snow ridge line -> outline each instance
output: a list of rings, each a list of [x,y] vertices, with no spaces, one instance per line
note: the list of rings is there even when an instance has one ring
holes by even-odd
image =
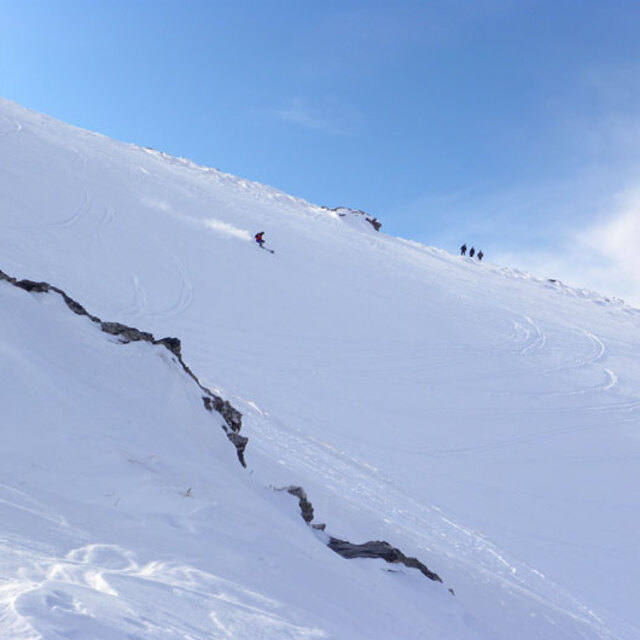
[[[138,341],[145,341],[155,345],[163,346],[173,354],[182,368],[194,381],[204,394],[202,398],[206,410],[210,412],[214,411],[221,415],[224,420],[222,427],[228,438],[235,446],[239,461],[246,468],[244,453],[249,439],[239,433],[242,427],[242,414],[227,401],[218,396],[202,384],[182,358],[180,339],[173,337],[167,337],[157,340],[152,333],[146,332],[115,322],[106,322],[87,312],[85,308],[61,289],[44,281],[38,282],[26,279],[20,280],[8,275],[0,269],[0,280],[4,280],[17,287],[31,293],[55,293],[61,296],[69,309],[78,315],[86,316],[104,332],[118,337],[123,344]]]
[[[391,564],[402,564],[409,568],[415,568],[432,581],[443,583],[439,575],[433,572],[424,564],[416,558],[406,556],[402,551],[385,541],[370,541],[360,544],[353,543],[328,535],[328,541],[326,545],[333,551],[345,559],[364,558],[374,559],[379,558]],[[326,525],[313,523],[314,515],[313,507],[302,487],[293,485],[275,489],[286,492],[298,498],[301,515],[308,526],[317,531],[325,531]],[[453,589],[449,589],[450,594],[454,595]]]

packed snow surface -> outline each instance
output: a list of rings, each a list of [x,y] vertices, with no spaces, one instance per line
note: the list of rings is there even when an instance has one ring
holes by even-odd
[[[636,640],[640,635],[640,429],[640,312],[620,301],[376,232],[366,221],[327,210],[260,184],[74,128],[0,99],[0,269],[13,277],[51,282],[102,319],[181,339],[183,359],[200,380],[243,413],[247,468],[241,466],[217,416],[204,410],[201,391],[165,347],[144,343],[123,344],[68,308],[58,294],[28,292],[0,280],[0,639],[312,639]],[[377,560],[343,560],[326,546],[329,535],[356,543],[384,539],[440,574],[445,584],[433,583],[414,569]],[[326,533],[305,525],[294,497],[275,487],[303,486]],[[272,255],[252,243],[257,231],[263,231]]]

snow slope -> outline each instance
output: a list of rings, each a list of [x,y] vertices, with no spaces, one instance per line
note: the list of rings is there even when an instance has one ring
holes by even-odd
[[[202,381],[244,413],[247,469],[242,468],[216,417],[203,409],[200,391],[164,348],[144,343],[121,344],[69,310],[56,294],[29,293],[0,281],[0,403],[0,638],[447,638],[552,639],[639,638],[639,516],[640,312],[621,302],[378,233],[369,226],[259,184],[74,128],[0,99],[0,269],[13,276],[54,283],[98,317],[181,339],[183,359]],[[303,485],[328,534],[355,542],[383,539],[425,563],[445,580],[441,586],[411,569],[374,560],[344,560],[325,546],[326,537],[304,525],[295,498],[272,487]],[[276,253],[270,256],[251,242],[260,229]]]

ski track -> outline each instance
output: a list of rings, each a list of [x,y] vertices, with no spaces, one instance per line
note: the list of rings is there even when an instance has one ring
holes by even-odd
[[[82,168],[88,165],[88,161],[87,156],[79,151],[74,147],[69,147],[69,151],[73,154],[75,159],[73,164],[75,168],[79,167]]]
[[[46,506],[36,502],[28,495],[8,485],[2,485],[0,488],[0,494],[9,494],[4,497],[0,497],[0,507],[5,508],[14,509],[46,521],[60,527],[69,527],[66,519],[58,514],[49,510]]]
[[[577,351],[577,356],[557,366],[539,370],[540,373],[544,374],[581,368],[591,365],[599,361],[603,356],[605,352],[605,347],[602,341],[590,332],[575,328],[571,332],[581,339],[582,345],[586,345],[586,348],[579,349],[577,344],[576,348],[569,350],[573,353]],[[569,351],[566,347],[564,351]]]
[[[501,377],[508,377],[525,373],[544,376],[588,368],[598,364],[606,354],[605,343],[595,334],[575,327],[568,330],[568,336],[553,335],[554,346],[547,333],[528,316],[522,315],[524,322],[514,321],[514,342],[518,345],[517,350],[509,350],[491,349],[491,359],[495,361],[502,359],[506,356],[517,355],[532,359],[530,372],[526,372],[522,368],[502,367]],[[600,381],[591,386],[583,386],[578,389],[543,393],[547,397],[562,397],[610,390],[618,384],[618,377],[615,372],[601,365],[598,365]],[[559,353],[563,357],[554,365],[540,368],[534,365],[535,358],[541,358],[559,351],[561,345],[562,349]],[[572,354],[569,359],[565,354]]]
[[[169,318],[180,314],[190,307],[193,299],[193,285],[189,275],[188,271],[180,259],[176,255],[166,251],[166,253],[170,258],[174,265],[181,281],[181,288],[180,293],[175,303],[166,308],[162,311],[150,314],[153,318]]]
[[[149,318],[157,318],[162,319],[174,317],[182,313],[189,308],[193,300],[193,284],[188,271],[183,262],[174,254],[163,246],[157,239],[152,239],[164,257],[163,262],[173,265],[179,281],[179,292],[175,301],[159,311],[150,311],[151,305],[142,277],[135,273],[130,273],[130,279],[133,296],[131,303],[117,310],[116,314],[122,317],[134,318],[145,315]],[[103,229],[113,222],[116,214],[113,210],[103,218]]]
[[[535,351],[541,350],[545,347],[547,340],[545,333],[527,316],[522,316],[526,323],[526,327],[517,322],[513,322],[517,331],[522,331],[524,334],[524,345],[520,351],[521,355],[525,356]]]
[[[23,129],[22,124],[16,120],[0,115],[0,136],[7,136],[16,134],[20,133]]]
[[[144,314],[148,307],[146,292],[139,279],[133,272],[130,276],[131,286],[133,293],[133,299],[131,304],[121,309],[119,313],[124,317],[133,318],[137,318]]]
[[[111,207],[105,204],[102,218],[97,233],[98,237],[103,246],[111,249],[112,245],[106,238],[106,233],[110,226],[112,226],[117,216],[116,211]]]
[[[359,340],[301,335],[281,342],[296,346],[278,350],[278,374],[285,380],[299,371],[319,379],[358,377],[362,389],[368,389],[366,376],[400,385],[460,386],[459,399],[471,390],[484,400],[485,413],[505,421],[504,433],[493,434],[494,441],[473,445],[474,433],[449,448],[419,450],[391,437],[388,449],[411,456],[451,459],[472,452],[486,452],[542,442],[570,434],[638,425],[640,402],[624,395],[633,374],[628,369],[613,370],[617,352],[608,358],[605,342],[596,334],[557,318],[579,323],[565,300],[564,316],[546,314],[525,296],[541,287],[608,307],[607,314],[640,312],[592,292],[576,290],[520,271],[453,256],[441,250],[372,234],[354,225],[353,230],[363,236],[360,258],[368,265],[381,250],[398,275],[409,262],[408,277],[418,281],[451,275],[459,291],[440,291],[449,311],[461,310],[478,320],[477,340],[443,346],[438,339],[416,337],[379,346],[372,335]],[[142,558],[148,551],[89,540],[62,517],[16,488],[0,482],[0,514],[10,513],[0,544],[0,638],[27,640],[45,638],[52,631],[62,637],[182,638],[275,637],[297,639],[325,637],[320,630],[297,625],[281,604],[212,573],[176,561]],[[325,495],[320,518],[334,534],[341,535],[339,518],[334,519],[330,509],[363,516],[350,519],[351,526],[374,523],[391,543],[395,533],[410,545],[402,550],[417,555],[441,574],[447,586],[502,599],[505,618],[513,608],[525,623],[539,602],[543,629],[557,627],[568,617],[577,623],[570,636],[612,638],[602,621],[587,607],[525,563],[517,561],[485,537],[436,506],[418,499],[383,473],[321,435],[316,437],[277,419],[260,406],[260,383],[245,375],[255,401],[224,394],[241,407],[255,456],[271,460],[270,473],[282,475],[305,478]],[[148,252],[156,263],[145,271],[134,271],[135,261],[127,265],[133,299],[113,315],[173,318],[192,306],[194,284],[171,239],[143,229],[143,237],[159,248]],[[150,149],[146,152],[177,168],[169,179],[182,180],[185,166],[228,188],[224,208],[244,214],[246,193],[263,206],[268,203],[283,221],[303,214],[311,220],[326,220],[328,211],[309,205],[301,208],[302,201],[250,181],[238,179]],[[523,281],[519,307],[533,316],[507,311],[515,286],[509,282],[496,303],[503,315],[482,315],[474,304],[486,294],[480,285],[485,275]],[[39,226],[3,228],[22,230],[71,229],[93,210],[88,190],[79,208],[72,209],[81,190],[72,191],[71,207],[46,212],[60,219]],[[114,248],[116,209],[96,199],[95,236],[108,251]],[[135,161],[128,168],[133,193],[144,180],[148,189],[161,184],[155,162]],[[78,171],[101,158],[92,154],[93,134],[68,147],[66,158]],[[55,551],[23,536],[33,518],[42,526],[60,530]],[[246,355],[233,339],[203,348],[217,354],[209,361],[233,362],[233,354]],[[538,429],[557,424],[557,428],[510,437],[509,417],[533,417],[527,428]],[[0,115],[0,137],[21,133],[22,124]],[[167,515],[165,520],[185,534],[196,528],[187,517]],[[252,356],[269,362],[277,345],[257,346]],[[575,403],[526,403],[545,398],[569,398],[589,395]],[[493,385],[507,400],[495,407],[486,398]],[[156,474],[157,467],[132,456],[128,461]],[[429,410],[436,423],[444,404]],[[181,254],[192,267],[197,264],[189,254]],[[458,584],[447,581],[447,573],[456,575]],[[174,610],[177,595],[182,610]]]
[[[338,503],[351,503],[350,509],[368,512],[371,517],[385,512],[389,516],[378,524],[393,544],[394,522],[402,522],[401,534],[415,545],[417,555],[430,566],[429,557],[446,557],[452,566],[476,576],[476,580],[491,583],[505,590],[512,598],[536,601],[553,613],[566,617],[595,632],[602,638],[609,638],[610,634],[599,618],[586,606],[549,581],[538,571],[511,558],[481,534],[466,527],[437,507],[421,504],[396,487],[392,481],[376,469],[328,443],[304,436],[273,419],[264,419],[265,411],[259,410],[251,417],[258,422],[254,430],[260,433],[260,446],[266,445],[273,450],[269,455],[282,460],[291,473],[323,478],[324,485],[333,488]],[[330,513],[320,515],[320,521],[327,523],[327,529],[331,534],[340,535],[339,524],[332,521]],[[456,588],[441,572],[446,586]],[[431,567],[442,572],[442,567]],[[258,446],[254,436],[253,447]],[[308,497],[313,504],[313,494]]]
[[[44,229],[62,229],[74,226],[91,208],[90,200],[88,192],[85,192],[83,202],[73,214],[67,218],[40,226]]]
[[[130,279],[133,295],[131,303],[118,310],[116,313],[122,317],[133,318],[140,317],[148,308],[146,292],[139,278],[135,273],[130,273]],[[108,204],[103,207],[103,214],[96,232],[97,237],[101,245],[105,247],[109,251],[113,249],[113,241],[108,238],[109,232],[114,226],[118,217],[116,209]]]
[[[37,232],[43,230],[62,229],[71,227],[77,223],[90,209],[90,201],[88,192],[85,192],[82,203],[74,210],[72,214],[67,217],[52,222],[35,225],[1,225],[3,229],[14,231],[18,231]]]
[[[178,276],[180,283],[180,291],[175,302],[166,307],[160,311],[150,312],[147,315],[152,318],[162,318],[162,319],[174,317],[182,313],[189,308],[193,300],[193,284],[188,271],[184,264],[176,254],[169,250],[156,238],[149,235],[162,254],[167,257],[167,262],[172,263]],[[149,299],[144,290],[142,285],[138,279],[136,282],[136,291],[141,291],[141,297],[145,302]]]
[[[618,384],[618,374],[598,363],[606,356],[606,348],[604,343],[599,337],[592,333],[575,327],[572,332],[581,339],[584,348],[580,349],[575,348],[570,352],[577,352],[578,356],[553,367],[538,369],[537,374],[545,376],[551,374],[586,368],[592,368],[595,364],[604,380],[591,386],[584,386],[578,389],[546,393],[547,397],[560,397],[608,391]],[[544,347],[547,338],[542,338],[540,348]],[[544,337],[544,332],[538,329],[537,334]]]
[[[550,376],[589,368],[593,370],[594,383],[576,388],[541,392],[546,397],[562,397],[610,390],[619,383],[617,374],[600,363],[606,354],[604,342],[592,333],[575,328],[561,333],[555,332],[551,339],[542,328],[525,316],[525,321],[513,321],[510,334],[501,339],[479,345],[458,344],[442,347],[431,342],[406,344],[401,341],[384,352],[367,340],[359,342],[353,340],[325,342],[325,354],[320,355],[315,374],[325,378],[346,374],[364,379],[368,376],[379,377],[381,373],[385,377],[417,384],[438,384],[445,370],[459,371],[461,364],[472,363],[482,354],[484,364],[488,359],[492,364],[492,375],[496,378],[507,378],[527,376]],[[308,344],[298,350],[279,354],[283,367],[290,366],[293,372],[300,361],[306,361],[310,348]],[[473,380],[478,374],[475,366],[469,366],[468,378]],[[553,364],[545,366],[538,364],[552,359]],[[456,379],[458,383],[466,379],[458,374]],[[522,396],[528,396],[526,392],[519,391]],[[218,350],[224,350],[224,345],[220,345]]]

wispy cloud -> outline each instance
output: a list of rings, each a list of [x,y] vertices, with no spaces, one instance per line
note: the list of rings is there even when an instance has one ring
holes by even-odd
[[[407,205],[408,215],[416,220],[425,219],[417,237],[422,242],[442,247],[454,252],[464,241],[484,250],[487,261],[495,264],[520,268],[538,276],[558,279],[570,286],[596,291],[606,296],[621,298],[635,306],[640,306],[640,178],[624,175],[625,187],[605,170],[591,169],[569,179],[492,190],[485,185],[431,197]],[[419,211],[429,213],[419,219]]]
[[[637,252],[640,245],[640,187],[634,187],[618,195],[614,205],[613,215],[604,220],[593,225],[578,235],[579,245],[598,258],[590,276],[605,284],[628,301],[640,306],[640,263],[637,257]]]
[[[354,135],[354,127],[360,119],[360,114],[350,106],[334,98],[326,98],[319,105],[311,107],[303,98],[298,97],[293,99],[290,105],[286,108],[273,110],[265,113],[276,119],[312,130],[332,135],[347,136]]]
[[[637,252],[640,245],[640,187],[632,187],[618,194],[596,219],[582,228],[567,228],[554,248],[536,249],[524,248],[520,251],[503,252],[495,256],[497,263],[515,265],[542,277],[554,277],[571,286],[590,289],[605,295],[621,298],[632,305],[640,307],[640,262],[637,258]]]
[[[572,102],[557,108],[555,123],[543,146],[527,161],[522,172],[509,174],[510,184],[471,183],[469,187],[437,197],[432,195],[406,207],[410,215],[429,212],[420,239],[454,251],[463,241],[483,247],[487,261],[524,269],[538,276],[556,278],[572,286],[594,290],[606,296],[618,297],[640,308],[640,261],[637,257],[640,246],[640,118],[636,109],[640,93],[639,67],[588,71],[576,84],[584,109]]]

